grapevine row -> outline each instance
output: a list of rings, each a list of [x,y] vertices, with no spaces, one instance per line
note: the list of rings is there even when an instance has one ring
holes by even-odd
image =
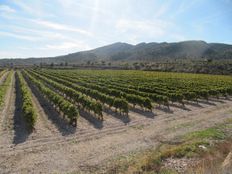
[[[45,98],[47,98],[48,102],[49,100],[53,106],[54,105],[57,110],[63,113],[64,116],[67,116],[70,121],[70,123],[76,125],[76,122],[79,115],[79,113],[76,107],[71,103],[65,99],[64,98],[64,97],[58,94],[47,87],[40,81],[35,78],[25,71],[23,71],[23,75],[26,77],[28,77],[31,82],[35,85]]]
[[[59,78],[49,75],[45,73],[40,73],[49,78],[54,79],[58,82],[61,83],[65,83],[70,86],[71,85],[75,87],[76,87],[77,90],[81,90],[84,93],[86,93],[86,89],[88,91],[95,91],[95,93],[100,93],[97,91],[99,91],[108,95],[110,95],[116,97],[121,97],[117,100],[120,101],[124,101],[123,100],[122,98],[125,98],[128,102],[133,104],[134,105],[138,105],[143,108],[145,108],[151,110],[152,108],[151,100],[146,96],[145,97],[134,94],[128,94],[124,92],[123,91],[105,88],[101,88],[99,85],[98,87],[93,84],[87,83],[89,84],[82,83],[78,83],[78,86],[76,81],[70,78],[66,78],[62,76],[59,76]],[[120,102],[117,105],[117,107],[121,105]],[[124,108],[122,111],[125,110]],[[74,82],[76,84],[73,84]],[[80,82],[79,80],[78,82]],[[73,83],[71,83],[72,81]]]
[[[34,128],[34,127],[37,117],[34,107],[32,103],[32,97],[28,87],[22,75],[22,74],[17,71],[17,76],[19,80],[20,90],[22,94],[22,107],[23,115],[28,125],[31,129]]]
[[[7,73],[6,77],[7,76],[3,83],[0,85],[0,107],[3,105],[5,96],[8,88],[10,86],[11,78],[12,80],[13,71],[7,72]]]
[[[127,115],[128,115],[129,107],[127,101],[123,99],[115,97],[112,97],[108,95],[102,93],[96,90],[95,90],[88,88],[83,87],[73,83],[68,80],[63,79],[61,78],[57,78],[53,76],[43,73],[38,74],[38,72],[36,75],[44,80],[48,81],[48,79],[50,79],[69,87],[84,94],[93,98],[98,101],[98,99],[101,103],[106,104],[111,108],[112,107],[113,107],[120,110],[119,111]],[[39,75],[42,74],[43,76]]]
[[[69,97],[73,103],[77,103],[83,107],[83,109],[88,110],[86,111],[91,111],[98,116],[98,118],[102,120],[103,118],[102,109],[102,105],[98,102],[92,100],[86,96],[75,90],[62,84],[56,82],[52,80],[45,77],[43,77],[37,74],[30,72],[34,77],[38,78],[42,81],[51,86],[57,90],[64,96]]]

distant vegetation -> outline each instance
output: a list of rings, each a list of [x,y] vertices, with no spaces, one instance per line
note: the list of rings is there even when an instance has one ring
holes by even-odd
[[[141,43],[137,45],[132,45],[125,43],[117,43],[98,48],[93,50],[74,53],[62,56],[45,58],[12,59],[4,59],[0,60],[0,66],[33,66],[57,68],[61,67],[64,68],[69,68],[73,67],[84,68],[117,69],[136,69],[147,70],[162,71],[185,72],[219,74],[232,74],[232,45],[213,43],[207,43],[203,41],[184,41],[186,42],[170,43]]]

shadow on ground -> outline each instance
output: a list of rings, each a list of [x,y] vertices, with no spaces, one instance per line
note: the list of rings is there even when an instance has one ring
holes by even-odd
[[[89,113],[83,110],[78,111],[80,112],[80,116],[86,120],[91,124],[95,127],[94,128],[98,129],[102,129],[103,127],[103,121],[96,118],[96,117]]]
[[[76,128],[70,125],[67,120],[63,119],[61,116],[48,101],[48,100],[44,98],[36,87],[26,78],[25,79],[31,89],[32,92],[38,100],[40,104],[44,110],[44,111],[48,117],[49,120],[56,126],[60,133],[64,136],[72,134],[76,132]]]
[[[156,114],[151,111],[146,111],[139,108],[133,107],[132,108],[131,106],[130,111],[140,114],[142,116],[144,116],[148,118],[153,118],[158,115],[156,115]]]
[[[209,105],[215,106],[216,104],[215,103],[211,102],[208,100],[209,101],[205,100],[198,100],[199,103]]]
[[[184,105],[177,103],[170,103],[169,105],[173,107],[177,108],[188,111],[190,111],[192,110],[188,108]]]
[[[113,109],[105,108],[104,111],[107,115],[108,113],[108,116],[111,116],[119,120],[120,120],[125,124],[129,123],[131,120],[129,116],[121,114],[112,110]]]
[[[22,143],[26,141],[31,132],[28,127],[27,128],[26,122],[23,116],[22,107],[22,94],[20,89],[18,76],[15,73],[15,82],[16,94],[15,107],[15,111],[13,119],[14,119],[14,135],[13,142],[14,144],[18,144]]]
[[[198,103],[200,102],[187,101],[184,102],[186,103],[184,104],[189,105],[194,107],[203,108],[203,106]]]
[[[173,114],[174,113],[170,108],[162,106],[156,106],[155,109],[156,109],[169,114]]]
[[[225,103],[225,101],[221,100],[223,99],[217,98],[210,98],[209,101],[221,103]]]

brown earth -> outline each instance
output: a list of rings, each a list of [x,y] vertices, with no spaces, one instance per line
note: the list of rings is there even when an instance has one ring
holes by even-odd
[[[174,138],[189,132],[206,128],[225,121],[227,119],[232,117],[232,100],[218,99],[220,100],[212,99],[208,102],[201,100],[199,104],[193,103],[188,103],[185,108],[177,104],[171,105],[171,111],[164,108],[155,108],[152,113],[143,111],[137,108],[133,109],[129,114],[129,118],[121,116],[109,110],[105,110],[105,119],[103,123],[96,120],[91,115],[82,111],[76,129],[68,125],[44,98],[32,84],[28,83],[33,93],[33,103],[38,114],[38,119],[34,132],[28,132],[22,116],[21,108],[20,91],[18,87],[18,80],[13,75],[11,86],[6,94],[5,104],[0,113],[0,173],[68,173],[73,172],[92,173],[92,169],[97,169],[98,173],[105,173],[103,168],[107,165],[112,165],[111,160],[123,155],[125,156],[131,153],[158,146],[161,142],[167,142]]]

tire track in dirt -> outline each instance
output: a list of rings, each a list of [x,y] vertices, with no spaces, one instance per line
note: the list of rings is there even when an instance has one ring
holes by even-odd
[[[9,174],[13,172],[18,173],[24,171],[24,173],[31,173],[32,171],[46,173],[66,173],[74,171],[83,171],[92,166],[103,164],[113,157],[131,152],[143,148],[156,147],[161,141],[170,140],[177,136],[190,132],[212,126],[216,123],[220,123],[227,119],[232,117],[231,114],[227,114],[230,110],[229,106],[231,106],[232,102],[220,104],[212,109],[212,105],[208,109],[198,110],[197,114],[193,112],[179,117],[176,115],[163,119],[161,118],[156,120],[157,123],[154,122],[141,130],[134,128],[129,129],[125,125],[126,130],[122,132],[112,131],[114,132],[107,132],[104,134],[99,133],[97,136],[93,137],[85,135],[84,139],[72,139],[58,143],[35,147],[31,147],[19,149],[15,147],[14,151],[0,152],[0,168],[4,169],[4,167]],[[182,120],[185,124],[194,120],[192,127],[182,127],[176,131],[170,131],[170,128],[176,125],[176,121],[180,121]],[[26,159],[28,163],[22,167],[17,164],[18,160],[20,164],[24,164]],[[89,140],[88,143],[84,141]],[[29,162],[27,158],[31,159]]]
[[[35,172],[48,173],[65,173],[75,171],[86,171],[89,167],[103,164],[114,157],[132,152],[142,148],[156,147],[161,141],[172,140],[174,137],[193,131],[206,128],[212,126],[216,123],[222,122],[228,118],[231,118],[231,111],[232,101],[225,101],[225,103],[219,103],[215,106],[211,105],[200,109],[195,109],[191,111],[179,111],[174,114],[169,115],[165,114],[159,116],[152,120],[147,118],[147,125],[140,130],[135,127],[128,126],[124,126],[117,131],[117,129],[111,131],[102,129],[94,132],[96,134],[86,134],[84,130],[82,132],[83,137],[77,134],[71,136],[63,137],[60,142],[58,141],[41,144],[35,144],[29,141],[25,142],[7,150],[8,148],[0,150],[0,169],[6,173],[31,173]],[[192,123],[191,127],[181,127],[175,131],[169,130],[177,125],[187,123]],[[139,122],[136,126],[141,125]],[[138,122],[142,120],[134,120]]]
[[[119,125],[116,124],[114,125],[109,126],[111,127],[105,128],[101,131],[91,130],[79,130],[77,135],[66,137],[68,138],[63,138],[51,137],[43,138],[34,140],[30,140],[27,142],[31,141],[29,142],[38,142],[42,141],[43,142],[47,140],[52,140],[50,141],[59,140],[63,140],[63,139],[65,140],[77,137],[84,136],[89,136],[87,135],[92,134],[94,135],[100,133],[102,133],[110,131],[114,131],[118,129],[126,128],[129,126]],[[142,125],[143,123],[148,124],[152,121],[151,120],[143,119],[139,120],[131,121],[129,125],[130,126]],[[166,122],[170,121],[174,119],[177,119],[175,118],[165,119]],[[193,115],[194,115],[194,113],[190,113]],[[183,117],[186,117],[184,114]],[[157,121],[159,120],[154,120]],[[188,115],[189,117],[189,114]]]
[[[13,139],[13,117],[15,110],[15,106],[14,104],[16,95],[15,94],[15,78],[13,73],[12,75],[10,85],[10,86],[6,93],[4,101],[3,107],[0,113],[0,148],[2,148],[2,144],[4,146],[7,144],[11,144],[11,143]],[[7,75],[10,72],[6,72],[3,76],[0,81],[0,85],[6,79]]]
[[[145,118],[144,119],[131,121],[129,125],[127,126],[114,124],[116,125],[111,125],[111,127],[104,128],[103,130],[82,130],[76,131],[79,133],[65,137],[60,137],[54,136],[38,139],[33,140],[29,140],[24,143],[20,144],[16,147],[12,149],[10,147],[0,150],[0,152],[5,153],[12,151],[21,150],[26,150],[26,149],[42,147],[46,145],[60,144],[64,144],[74,140],[78,142],[84,141],[88,141],[88,140],[102,137],[109,134],[112,134],[127,131],[128,127],[139,126],[139,125],[146,126],[153,124],[157,121],[157,124],[170,124],[170,122],[177,122],[178,124],[178,120],[185,119],[187,122],[192,121],[199,121],[199,125],[200,125],[200,121],[202,121],[210,118],[212,122],[213,121],[213,117],[211,117],[210,113],[208,116],[200,117],[195,117],[197,112],[198,114],[200,110],[195,110],[191,112],[188,112],[179,116],[178,117],[179,113],[171,114],[171,117],[165,117],[163,118],[161,114],[159,118],[159,119],[150,120]],[[213,112],[220,106],[214,107],[216,106],[209,106],[209,107],[201,109],[202,114],[209,111]],[[227,107],[229,104],[231,107],[231,102],[225,104],[221,104],[220,107]],[[226,115],[222,120],[227,118]]]

